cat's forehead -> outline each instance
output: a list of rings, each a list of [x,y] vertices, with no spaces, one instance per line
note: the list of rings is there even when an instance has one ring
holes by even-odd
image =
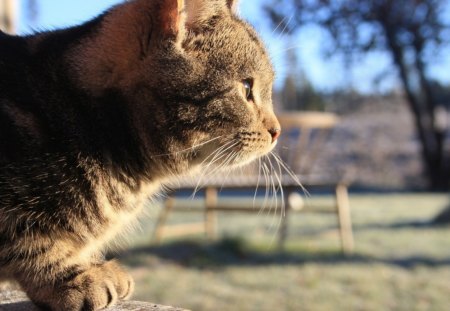
[[[263,88],[271,88],[275,76],[272,64],[263,42],[259,37],[256,31],[246,22],[242,20],[237,16],[223,13],[225,14],[212,17],[204,27],[195,29],[189,32],[183,44],[184,51],[190,56],[189,59],[192,63],[194,68],[198,68],[197,73],[199,78],[205,77],[204,73],[206,72],[209,81],[214,81],[219,84],[223,83],[223,78],[235,80],[253,79],[259,81],[259,85]]]
[[[258,34],[251,25],[246,22],[236,18],[236,22],[242,25],[245,30],[246,34],[250,40],[250,47],[257,51],[255,54],[254,59],[258,58],[259,64],[260,69],[263,70],[265,75],[272,80],[273,80],[275,76],[275,72],[266,47],[263,41]]]
[[[229,57],[230,61],[232,59],[236,66],[243,71],[252,71],[256,74],[259,74],[268,80],[273,81],[275,74],[274,69],[264,43],[251,25],[236,16],[233,16],[229,19],[225,19],[221,25],[219,25],[213,36],[216,45],[221,48],[211,52],[215,54],[222,53]]]

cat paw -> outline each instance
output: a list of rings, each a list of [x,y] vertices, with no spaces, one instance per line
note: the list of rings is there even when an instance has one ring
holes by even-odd
[[[96,311],[110,306],[116,303],[120,299],[126,299],[130,297],[134,288],[134,283],[130,275],[126,272],[115,262],[107,262],[103,264],[94,266],[88,270],[85,271],[69,281],[49,288],[39,288],[35,294],[29,293],[30,298],[39,306],[45,310],[58,311]]]

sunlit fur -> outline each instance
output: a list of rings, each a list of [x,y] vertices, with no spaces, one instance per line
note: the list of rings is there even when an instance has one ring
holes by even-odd
[[[103,251],[112,239],[136,219],[148,197],[155,196],[160,188],[178,177],[194,171],[214,173],[224,168],[239,167],[269,153],[275,145],[273,131],[279,131],[280,126],[273,112],[271,94],[274,73],[263,46],[252,28],[234,14],[235,0],[186,0],[186,7],[181,0],[133,0],[116,6],[94,20],[76,27],[24,37],[13,37],[0,32],[0,272],[18,281],[34,302],[50,310],[98,310],[130,295],[133,287],[132,279],[114,262],[104,262]],[[274,193],[281,190],[279,180],[282,164],[260,161],[262,174]],[[242,81],[252,79],[253,93],[251,99],[246,96]]]

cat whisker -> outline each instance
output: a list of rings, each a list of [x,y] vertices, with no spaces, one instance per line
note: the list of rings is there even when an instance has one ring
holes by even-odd
[[[265,194],[263,204],[259,214],[266,208],[269,194],[269,177],[266,164],[263,161],[261,167],[264,174],[265,182]]]
[[[267,156],[267,158],[269,165],[270,171],[271,185],[272,193],[271,206],[269,211],[269,215],[272,211],[272,207],[274,210],[274,215],[276,218],[276,215],[278,207],[278,193],[274,178],[274,170],[273,165],[271,161],[269,156]],[[273,227],[273,223],[272,221],[271,227]]]
[[[303,45],[301,44],[296,44],[298,45],[291,46],[284,49],[279,50],[272,54],[272,57],[278,57],[278,56],[283,54],[291,50],[294,50],[299,48]]]
[[[209,172],[207,176],[212,176],[217,172],[221,171],[222,169],[226,167],[236,158],[237,154],[237,152],[233,152],[227,155],[223,154],[218,160],[225,158],[220,165],[215,168],[211,171]],[[230,169],[227,174],[223,180],[224,181],[227,179],[231,171]],[[222,188],[223,186],[223,182],[221,187]]]
[[[159,157],[175,155],[195,150],[195,149],[205,145],[219,139],[223,137],[223,135],[221,135],[201,143],[188,148],[170,153],[155,155],[151,155],[152,159],[154,157]]]
[[[288,20],[285,24],[283,28],[278,36],[276,40],[279,40],[284,36],[287,29],[294,16],[294,13],[292,13]]]
[[[226,167],[232,162],[236,160],[239,155],[239,153],[234,151],[235,152],[232,152],[231,156],[222,166],[222,168]],[[221,189],[223,188],[223,184],[230,174],[232,170],[228,170],[228,171],[224,179],[223,180],[222,184]]]
[[[217,172],[218,172],[228,165],[231,158],[233,154],[233,152],[229,154],[224,153],[219,159],[218,159],[215,161],[221,160],[223,159],[222,163],[221,163],[216,167],[208,173],[208,176],[212,176]],[[226,149],[228,149],[228,150],[232,147]]]
[[[272,201],[269,201],[269,197],[271,193],[272,190],[271,185],[271,173],[269,168],[265,162],[263,164],[264,171],[266,172],[266,193],[264,203],[264,209],[269,208],[269,212],[271,208]]]
[[[264,211],[265,212],[269,205],[268,203],[269,199],[270,191],[269,186],[268,186],[270,181],[269,180],[269,173],[267,172],[267,168],[264,162],[262,162],[261,167],[261,169],[263,173],[264,181],[265,185],[264,196],[263,200],[261,204],[257,215],[259,216],[263,216]]]
[[[270,158],[270,154],[265,156],[266,161],[263,165],[263,171],[265,175],[267,171],[270,178],[270,183],[268,180],[267,184],[269,188],[269,192],[272,192],[271,204],[268,213],[268,217],[272,212],[272,207],[274,210],[274,215],[270,228],[276,228],[275,232],[279,230],[281,226],[282,218],[286,215],[282,212],[285,210],[285,206],[284,191],[282,185],[282,172],[281,165],[277,164],[278,170],[275,167],[271,159]],[[280,195],[281,205],[282,210],[279,217],[277,217],[280,208],[278,199],[278,195]],[[276,235],[273,235],[270,245],[274,243]],[[275,223],[275,219],[279,219],[277,223]],[[274,158],[275,163],[279,162]],[[269,230],[272,231],[272,229]]]
[[[266,186],[266,191],[267,201],[265,204],[265,208],[269,208],[268,209],[267,215],[270,215],[271,209],[272,209],[273,201],[272,174],[270,167],[267,163],[267,154],[264,158],[265,162],[264,160],[263,166],[265,169],[267,175]]]
[[[208,169],[217,162],[223,159],[226,155],[227,151],[236,146],[238,142],[236,141],[230,141],[223,146],[219,148],[213,153],[214,155],[212,158],[206,166],[202,167],[202,177],[205,176],[210,176],[212,175],[221,168],[220,164],[219,167],[212,170]],[[205,162],[204,160],[202,163]]]
[[[281,166],[286,172],[300,188],[301,188],[305,195],[309,197],[310,195],[310,193],[308,191],[302,184],[298,178],[298,177],[284,162],[278,155],[272,152],[269,153],[278,161],[278,162]]]
[[[193,199],[201,186],[201,183],[204,177],[206,177],[210,176],[216,172],[217,168],[211,171],[209,171],[209,169],[213,164],[222,159],[227,155],[226,152],[237,145],[239,142],[236,140],[231,140],[220,147],[208,156],[200,165],[205,164],[203,163],[207,161],[210,157],[211,159],[206,166],[202,168],[196,187],[195,187],[192,195],[191,196]],[[221,167],[220,165],[219,168]]]
[[[284,191],[282,183],[282,168],[277,158],[274,157],[272,153],[271,153],[278,167],[278,173],[280,174],[276,174],[276,177],[278,181],[281,197],[282,215],[284,216],[286,215],[285,204],[285,198]]]
[[[228,142],[218,148],[209,155],[199,164],[200,168],[201,168],[198,182],[200,183],[200,182],[204,176],[208,175],[208,171],[210,166],[217,160],[221,159],[221,155],[231,142]],[[204,163],[208,162],[206,165]]]
[[[258,158],[258,174],[257,181],[255,189],[255,191],[253,199],[253,208],[255,208],[256,203],[256,199],[259,186],[261,174],[261,158]]]
[[[201,169],[201,173],[204,174],[206,173],[209,168],[216,160],[221,154],[224,149],[226,149],[229,143],[230,142],[228,142],[223,145],[219,147],[215,150],[202,161],[199,165]],[[204,164],[207,163],[206,165]]]
[[[278,24],[272,32],[271,35],[274,35],[275,33],[285,21],[287,19],[287,15],[283,17],[283,18]]]
[[[276,231],[280,230],[283,217],[286,217],[285,197],[282,183],[282,171],[281,166],[278,160],[274,157],[272,153],[269,155],[272,155],[278,167],[278,173],[274,168],[274,174],[276,179],[278,183],[278,188],[280,192],[281,200],[281,210],[280,215],[278,218],[278,222],[276,226]],[[272,244],[274,243],[275,235],[274,235],[272,239]]]
[[[238,145],[239,141],[235,139],[229,142],[224,145],[222,150],[217,150],[221,152],[218,152],[214,157],[208,164],[205,168],[205,170],[209,169],[210,167],[222,158],[221,156],[225,154],[232,148],[233,148]]]

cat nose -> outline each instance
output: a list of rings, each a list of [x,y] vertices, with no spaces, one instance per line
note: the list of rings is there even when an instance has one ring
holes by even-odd
[[[268,130],[272,137],[272,143],[273,143],[277,140],[281,133],[281,129],[279,128],[272,128]]]

